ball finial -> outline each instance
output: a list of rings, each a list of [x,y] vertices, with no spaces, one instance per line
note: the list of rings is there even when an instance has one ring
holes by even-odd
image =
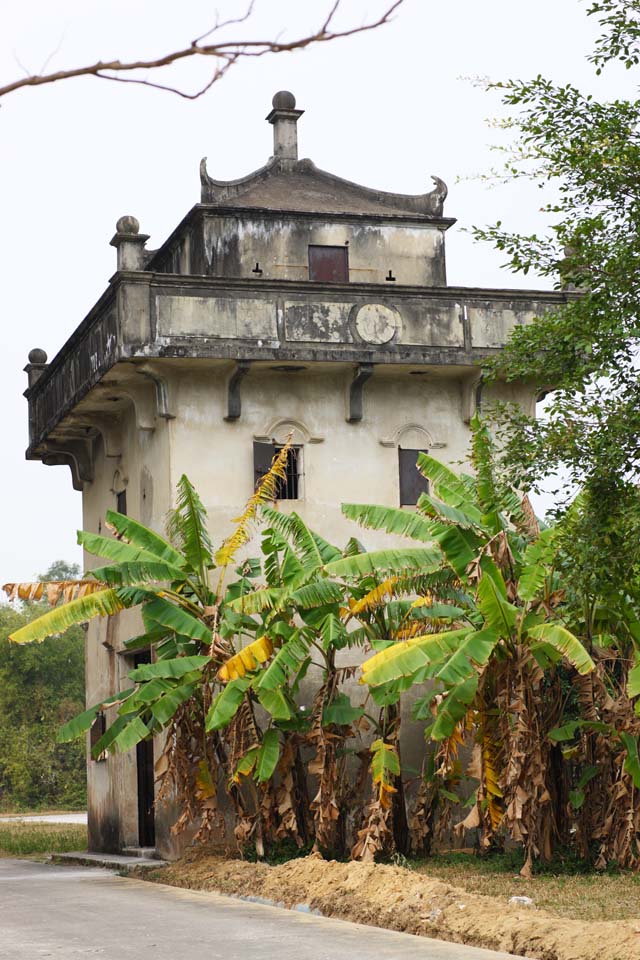
[[[130,215],[126,215],[119,218],[116,225],[116,229],[117,233],[124,234],[136,235],[139,233],[140,227],[139,221],[134,217]]]
[[[296,106],[296,97],[289,91],[284,90],[278,92],[273,96],[272,105],[274,109],[287,110],[294,110]]]
[[[30,364],[46,364],[48,359],[47,354],[43,349],[39,348],[35,348],[30,351],[28,355],[28,359]]]

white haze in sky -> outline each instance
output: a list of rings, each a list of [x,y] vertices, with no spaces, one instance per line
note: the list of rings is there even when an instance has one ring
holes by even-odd
[[[493,161],[489,146],[502,136],[485,122],[498,113],[498,100],[470,83],[473,76],[530,78],[539,72],[559,82],[572,82],[603,97],[630,95],[631,78],[615,68],[598,81],[586,59],[596,32],[580,0],[483,0],[406,0],[392,24],[379,30],[291,55],[278,55],[240,64],[205,96],[193,102],[151,89],[85,78],[18,92],[3,99],[0,114],[0,208],[2,212],[0,306],[2,422],[0,581],[30,579],[58,558],[81,561],[74,533],[81,525],[81,495],[72,490],[69,469],[25,462],[27,415],[24,368],[30,348],[43,347],[51,360],[104,290],[115,268],[115,249],[109,246],[118,216],[136,215],[152,249],[159,246],[199,197],[198,163],[205,154],[212,178],[235,179],[263,164],[271,153],[272,129],[265,121],[274,91],[290,88],[305,112],[299,124],[300,155],[343,177],[386,190],[418,194],[431,188],[430,173],[442,177],[451,188],[444,212],[459,219],[447,235],[449,284],[490,287],[545,286],[534,278],[508,275],[493,249],[475,244],[463,228],[499,220],[518,230],[540,229],[545,192],[525,184],[490,188],[470,176],[488,170]],[[49,57],[49,71],[101,59],[150,57],[184,45],[212,25],[216,6],[222,16],[238,15],[243,3],[223,0],[216,4],[194,0],[24,0],[5,4],[0,15],[0,83],[10,82],[25,70],[38,73]],[[257,0],[253,36],[292,36],[318,23],[332,0]],[[372,18],[386,5],[383,0],[345,0],[343,19],[353,23]],[[207,76],[209,61],[188,62],[167,76],[195,90]],[[248,36],[247,27],[238,26],[232,36]]]

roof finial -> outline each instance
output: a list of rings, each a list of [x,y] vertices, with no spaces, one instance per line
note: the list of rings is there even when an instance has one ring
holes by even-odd
[[[290,91],[279,91],[273,96],[272,103],[273,109],[266,118],[274,127],[274,158],[282,160],[295,162],[298,158],[297,135],[297,121],[304,111],[295,109],[296,105],[296,99]]]

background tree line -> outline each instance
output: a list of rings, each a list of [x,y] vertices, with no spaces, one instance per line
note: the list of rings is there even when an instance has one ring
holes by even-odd
[[[0,605],[0,811],[45,808],[83,808],[86,802],[85,750],[82,742],[59,744],[56,739],[59,727],[84,708],[84,630],[79,624],[37,645],[18,646],[9,642],[8,635],[41,615],[46,604],[25,602],[18,609],[8,605]],[[46,580],[64,579],[78,575],[78,566],[55,562],[40,578]]]

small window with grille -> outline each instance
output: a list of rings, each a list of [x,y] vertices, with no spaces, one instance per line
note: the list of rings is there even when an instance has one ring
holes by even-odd
[[[298,446],[291,446],[288,451],[285,478],[278,480],[276,499],[281,500],[296,500],[302,498],[302,448]],[[255,486],[269,470],[274,456],[283,449],[283,445],[254,442],[254,480]]]
[[[398,447],[399,467],[400,506],[412,506],[416,505],[421,494],[428,493],[429,487],[428,481],[417,468],[417,460],[420,453],[429,453],[424,449],[406,449]]]

